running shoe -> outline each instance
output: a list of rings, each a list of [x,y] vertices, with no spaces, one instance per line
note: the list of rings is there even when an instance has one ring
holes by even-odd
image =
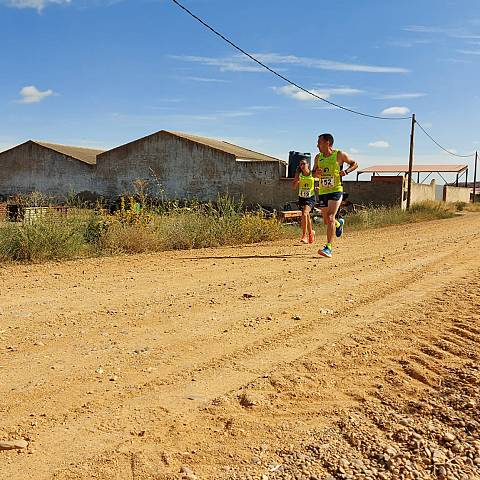
[[[332,250],[326,246],[324,248],[319,250],[318,253],[321,256],[331,258],[332,256]]]
[[[309,242],[309,238],[308,240],[307,236],[303,236],[302,238],[301,236],[300,242],[306,244],[310,243]]]
[[[343,233],[343,229],[344,225],[345,222],[343,218],[338,219],[339,225],[340,226],[336,227],[336,237],[341,237]]]

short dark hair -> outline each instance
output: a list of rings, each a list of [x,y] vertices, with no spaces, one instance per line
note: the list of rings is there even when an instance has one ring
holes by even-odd
[[[319,138],[321,138],[324,140],[328,141],[331,146],[333,146],[334,142],[334,138],[332,134],[328,133],[324,133],[320,135],[319,134]]]

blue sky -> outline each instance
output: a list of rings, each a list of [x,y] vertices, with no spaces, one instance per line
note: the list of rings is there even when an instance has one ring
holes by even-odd
[[[2,72],[0,76],[0,150],[32,138],[67,144],[109,148],[162,129],[176,130],[224,139],[285,159],[289,150],[315,152],[318,132],[332,131],[337,145],[366,166],[379,163],[407,163],[410,122],[365,119],[330,107],[295,90],[239,54],[185,14],[169,0],[0,0]],[[464,154],[479,148],[480,14],[478,0],[360,0],[239,0],[182,0],[185,5],[246,50],[291,79],[331,101],[371,114],[392,116],[416,113],[418,119],[445,147]],[[448,156],[436,148],[420,131],[416,136],[416,162],[421,163],[463,163],[463,159]]]

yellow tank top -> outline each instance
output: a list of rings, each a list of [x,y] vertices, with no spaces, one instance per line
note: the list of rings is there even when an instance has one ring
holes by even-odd
[[[330,156],[326,157],[321,153],[318,154],[316,158],[316,167],[319,174],[319,188],[318,192],[320,195],[338,192],[343,192],[343,188],[340,175],[340,167],[337,160],[338,150],[334,150]]]
[[[314,178],[312,174],[305,176],[301,173],[299,175],[299,191],[298,195],[302,198],[309,198],[315,195],[314,185]]]

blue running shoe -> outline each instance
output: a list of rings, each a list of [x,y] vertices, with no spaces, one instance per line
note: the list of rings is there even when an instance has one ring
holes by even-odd
[[[321,256],[331,258],[332,256],[332,250],[326,246],[324,248],[319,250],[318,253]]]
[[[345,222],[343,218],[340,218],[338,221],[340,225],[337,227],[336,228],[336,237],[341,237],[343,233],[343,229],[344,225]]]

